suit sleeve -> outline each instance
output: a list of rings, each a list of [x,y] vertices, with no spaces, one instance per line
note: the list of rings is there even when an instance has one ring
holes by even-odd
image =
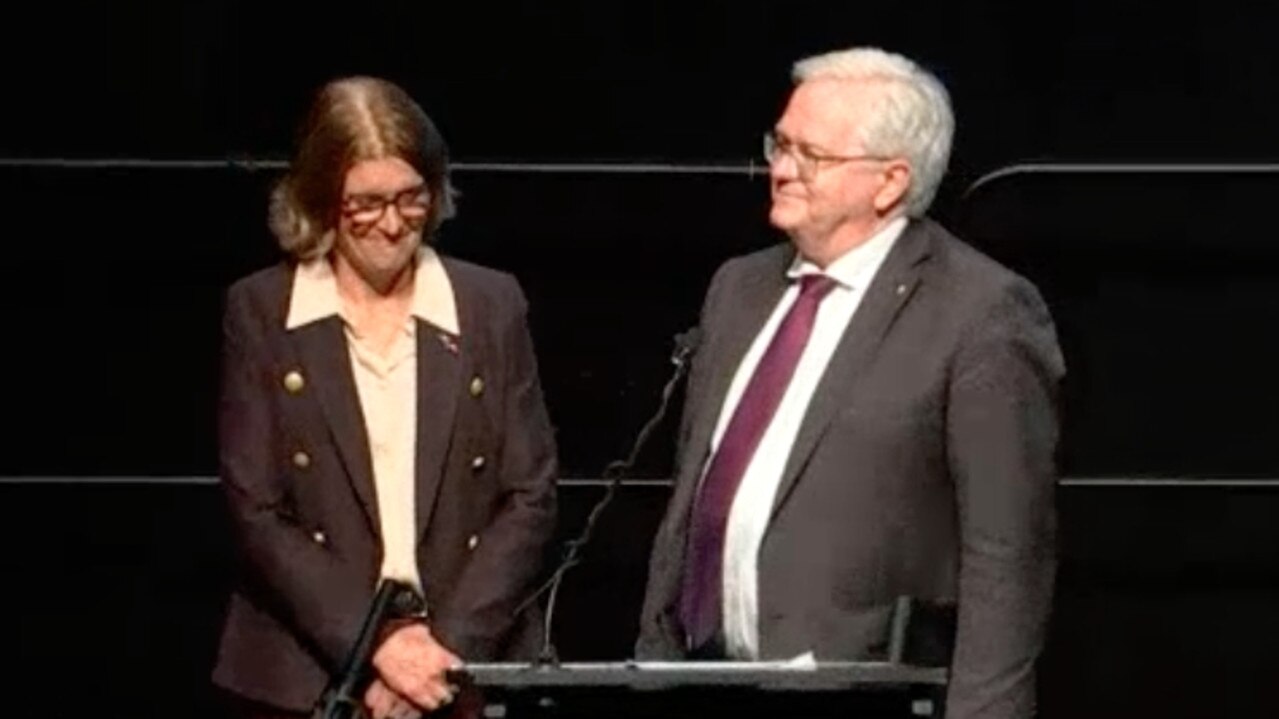
[[[683,568],[683,559],[686,525],[681,508],[689,506],[686,496],[695,490],[697,472],[684,469],[684,465],[701,460],[699,449],[687,446],[693,415],[697,409],[693,404],[705,382],[705,362],[698,359],[704,355],[694,354],[677,440],[675,475],[677,482],[684,476],[694,479],[675,486],[664,517],[656,533],[651,554],[645,595],[639,625],[639,634],[635,648],[635,657],[644,660],[670,660],[682,658],[685,654],[682,635],[672,623],[670,610],[678,600]],[[716,312],[732,261],[720,267],[712,279],[700,314],[701,346],[705,347],[711,342]]]
[[[340,667],[356,637],[372,597],[372,589],[365,578],[328,549],[311,540],[309,528],[300,525],[292,509],[278,455],[282,446],[270,393],[284,391],[272,373],[268,353],[253,332],[253,314],[246,295],[233,289],[228,295],[223,330],[222,378],[219,410],[220,480],[227,503],[244,589],[253,601],[277,618],[333,671]]]
[[[439,614],[449,619],[437,629],[446,642],[465,659],[490,658],[499,654],[502,640],[516,620],[516,607],[524,600],[541,569],[545,549],[555,530],[557,457],[553,431],[544,402],[532,340],[527,323],[527,305],[520,287],[511,281],[502,336],[506,386],[500,478],[504,495],[499,508],[450,594],[450,606]]]
[[[948,458],[957,493],[960,529],[960,555],[957,634],[947,701],[947,716],[951,719],[1030,717],[1035,713],[1035,664],[1044,639],[1055,574],[1055,458],[1058,435],[1058,389],[1064,370],[1049,312],[1033,286],[1019,279],[992,301],[964,335],[950,381],[947,424]]]

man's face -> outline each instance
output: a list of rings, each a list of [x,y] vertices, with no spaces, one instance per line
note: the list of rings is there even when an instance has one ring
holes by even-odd
[[[774,131],[780,149],[770,162],[771,196],[770,223],[787,233],[805,256],[824,265],[863,241],[877,230],[885,210],[883,193],[892,180],[890,172],[900,171],[905,163],[896,159],[870,157],[861,143],[860,129],[873,111],[878,90],[872,83],[818,78],[797,85]],[[887,209],[892,209],[900,198],[895,196]]]

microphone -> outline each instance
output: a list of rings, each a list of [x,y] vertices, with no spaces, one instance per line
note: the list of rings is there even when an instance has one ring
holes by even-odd
[[[685,364],[697,350],[701,341],[701,331],[699,327],[695,326],[683,332],[675,335],[675,348],[672,354],[671,361],[678,368]]]
[[[675,370],[663,388],[659,408],[640,430],[626,459],[612,461],[603,471],[603,478],[609,480],[605,493],[592,508],[578,537],[566,543],[562,560],[550,577],[529,597],[517,607],[514,613],[516,617],[542,595],[550,592],[544,622],[543,643],[537,662],[542,665],[559,663],[551,638],[554,614],[559,587],[567,571],[581,562],[580,553],[591,537],[597,520],[614,496],[626,473],[630,470],[652,433],[664,417],[670,400],[678,383],[687,372],[689,361],[698,349],[701,337],[700,329],[695,326],[675,336],[675,347],[671,357]]]

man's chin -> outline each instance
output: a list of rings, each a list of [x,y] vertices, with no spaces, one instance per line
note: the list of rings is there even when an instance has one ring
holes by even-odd
[[[800,219],[797,212],[790,208],[782,207],[775,205],[771,209],[769,215],[769,221],[772,226],[781,231],[787,232],[798,226]]]

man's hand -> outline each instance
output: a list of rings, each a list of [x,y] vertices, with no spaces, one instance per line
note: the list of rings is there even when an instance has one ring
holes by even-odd
[[[392,692],[409,701],[419,709],[432,711],[452,701],[456,690],[448,684],[445,674],[447,670],[462,667],[461,660],[441,645],[424,624],[412,623],[395,630],[383,641],[373,655],[372,663],[384,685]]]
[[[364,698],[364,703],[372,719],[419,719],[423,713],[409,701],[392,690],[381,679],[375,679],[366,692]]]

